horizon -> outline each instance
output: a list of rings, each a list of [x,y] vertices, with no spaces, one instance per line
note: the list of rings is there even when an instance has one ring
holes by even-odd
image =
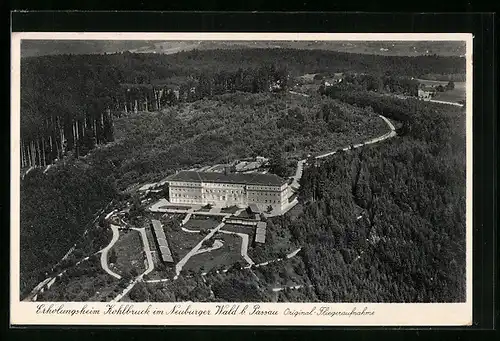
[[[132,40],[58,40],[21,40],[21,58],[53,55],[76,54],[96,54],[100,55],[126,52],[137,53],[163,54],[168,55],[195,50],[240,49],[253,49],[257,48],[272,49],[324,50],[328,51],[361,54],[393,56],[415,56],[436,55],[446,57],[464,57],[466,41],[395,41],[391,40],[383,41],[364,40],[360,41],[346,40],[336,40],[328,41],[320,40],[290,41],[254,40],[250,41],[244,40],[230,40],[224,41],[216,40]]]

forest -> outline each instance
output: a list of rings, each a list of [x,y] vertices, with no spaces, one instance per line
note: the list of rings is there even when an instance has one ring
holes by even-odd
[[[303,213],[296,221],[288,224],[295,238],[304,244],[303,259],[317,296],[322,301],[345,302],[465,302],[465,115],[462,108],[421,103],[416,111],[414,102],[405,107],[397,100],[388,101],[379,95],[380,102],[373,96],[366,101],[380,109],[388,116],[392,107],[399,107],[400,111],[394,117],[401,119],[406,114],[405,126],[409,128],[403,134],[380,145],[367,147],[355,152],[340,154],[305,171],[300,194],[301,201],[307,203]],[[357,220],[354,213],[360,209],[364,218]]]
[[[114,185],[109,178],[102,177],[98,170],[76,164],[69,159],[68,164],[59,166],[56,172],[49,171],[45,175],[41,169],[36,169],[28,173],[21,182],[20,197],[21,208],[20,215],[20,282],[21,296],[27,293],[37,284],[51,273],[54,267],[74,244],[81,241],[85,230],[89,230],[87,240],[90,244],[99,242],[101,233],[94,234],[95,227],[92,223],[97,212],[105,207],[107,203],[116,197]]]
[[[323,94],[332,91],[332,89],[347,91],[372,91],[380,93],[396,94],[416,97],[418,94],[418,90],[419,84],[417,80],[409,78],[395,76],[371,74],[358,74],[346,73],[341,84],[336,84],[331,88],[327,88],[323,85],[319,87],[319,92]]]
[[[416,57],[379,56],[315,50],[311,51],[287,49],[233,49],[229,50],[196,50],[169,55],[121,53],[102,55],[61,55],[23,58],[21,70],[21,167],[45,166],[64,156],[70,150],[78,156],[85,155],[96,145],[104,144],[113,140],[113,117],[124,112],[156,111],[179,102],[190,102],[229,92],[242,91],[247,92],[284,91],[293,77],[306,73],[329,72],[353,72],[416,77],[428,73],[455,74],[464,72],[464,59],[457,57],[422,56]]]
[[[387,125],[372,111],[350,105],[325,97],[308,98],[286,94],[281,95],[267,93],[251,94],[238,92],[215,97],[211,100],[197,101],[191,104],[173,108],[157,113],[144,113],[115,119],[115,137],[121,142],[109,147],[96,150],[88,160],[98,167],[106,168],[108,173],[116,179],[118,188],[123,189],[134,183],[165,177],[176,169],[187,169],[194,166],[231,162],[236,159],[258,156],[270,156],[272,165],[283,176],[290,175],[296,165],[296,161],[310,153],[318,153],[379,136],[387,132]]]

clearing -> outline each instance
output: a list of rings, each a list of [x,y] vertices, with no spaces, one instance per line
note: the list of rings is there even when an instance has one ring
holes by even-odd
[[[238,262],[242,264],[246,264],[245,260],[241,257],[241,238],[236,235],[218,233],[212,237],[211,240],[222,240],[223,244],[222,247],[212,251],[195,255],[190,258],[183,268],[184,271],[192,271],[196,273],[204,272],[208,272],[212,270],[221,270],[226,269]]]
[[[114,252],[116,256],[116,261],[113,268],[117,270],[122,276],[127,277],[127,275],[131,275],[133,277],[145,271],[146,269],[144,262],[145,261],[144,250],[139,232],[131,230],[121,230],[119,239],[111,249],[108,255],[108,263],[112,262],[111,256]]]

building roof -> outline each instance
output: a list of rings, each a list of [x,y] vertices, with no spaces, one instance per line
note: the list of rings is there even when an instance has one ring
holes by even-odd
[[[266,230],[267,224],[264,222],[258,222],[257,225],[255,237],[255,241],[258,243],[265,243],[266,237]]]
[[[161,225],[160,221],[156,220],[152,220],[152,224],[162,257],[162,260],[166,262],[173,262],[173,258],[167,242],[165,234]]]
[[[280,186],[286,183],[286,180],[279,177],[273,174],[249,173],[243,174],[238,174],[232,173],[228,174],[212,172],[182,171],[167,177],[166,181],[173,181],[182,182],[180,181],[193,182],[218,183],[240,184],[255,185]]]

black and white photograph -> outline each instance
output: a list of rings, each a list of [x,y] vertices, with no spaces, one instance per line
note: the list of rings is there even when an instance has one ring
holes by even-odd
[[[239,315],[242,308],[260,319],[270,319],[273,304],[294,304],[283,308],[285,315],[323,318],[335,314],[335,304],[355,304],[355,314],[370,315],[371,304],[470,304],[471,267],[470,230],[470,148],[471,52],[467,35],[441,34],[434,38],[419,34],[333,38],[290,35],[228,34],[227,39],[197,37],[195,33],[178,38],[173,34],[132,39],[78,35],[21,37],[19,41],[16,157],[19,219],[17,228],[12,228],[17,255],[13,297],[21,304],[35,304],[36,310],[60,314],[72,303],[84,303],[90,311],[101,304],[111,315],[133,310],[137,303],[170,303],[168,312],[178,317],[202,316],[207,303],[214,307],[210,315]]]

